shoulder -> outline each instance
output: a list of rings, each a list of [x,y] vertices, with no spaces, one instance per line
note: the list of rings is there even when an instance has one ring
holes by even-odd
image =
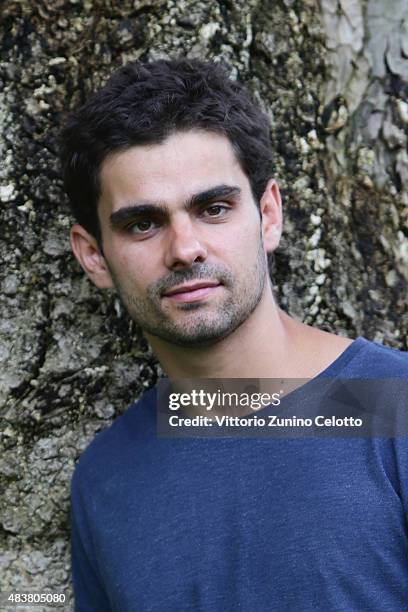
[[[143,394],[141,398],[129,406],[123,414],[115,419],[109,427],[98,433],[82,453],[76,465],[72,479],[72,488],[76,487],[81,480],[100,479],[101,471],[106,474],[120,461],[133,450],[138,441],[145,440],[155,432],[155,418],[156,386]]]
[[[372,378],[408,378],[408,353],[394,349],[366,339],[362,337],[358,337],[346,350],[343,355],[343,375],[351,377]]]

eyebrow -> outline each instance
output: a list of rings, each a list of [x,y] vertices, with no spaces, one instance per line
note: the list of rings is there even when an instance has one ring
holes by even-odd
[[[136,216],[143,215],[152,214],[165,216],[169,214],[169,209],[165,204],[142,201],[143,202],[126,205],[110,215],[109,220],[112,229],[119,229],[128,221],[132,219]],[[228,198],[241,195],[241,188],[235,185],[228,185],[222,184],[193,195],[184,203],[184,207],[188,212],[207,203],[223,198]]]

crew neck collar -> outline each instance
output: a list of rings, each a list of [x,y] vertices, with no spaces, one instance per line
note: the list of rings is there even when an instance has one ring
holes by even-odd
[[[316,379],[323,378],[331,378],[339,376],[346,365],[359,353],[362,348],[368,344],[368,342],[364,337],[359,336],[330,364],[321,372],[315,377]]]

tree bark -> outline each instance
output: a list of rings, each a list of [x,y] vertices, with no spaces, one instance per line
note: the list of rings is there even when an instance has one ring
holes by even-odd
[[[407,143],[408,105],[408,23],[405,0],[222,0],[216,1],[124,0],[119,3],[107,0],[8,1],[1,11],[0,42],[0,155],[1,246],[0,403],[2,413],[0,479],[3,492],[1,500],[1,589],[47,589],[69,592],[69,482],[77,457],[97,432],[110,424],[144,389],[155,382],[159,370],[149,348],[113,293],[99,293],[87,280],[71,254],[68,237],[70,219],[61,185],[56,136],[66,114],[102,84],[114,69],[129,60],[183,55],[222,59],[229,65],[232,77],[241,79],[262,103],[270,118],[275,154],[274,174],[284,192],[285,232],[274,262],[273,277],[279,303],[294,316],[312,325],[352,337],[362,335],[400,349],[407,349],[408,215],[408,166]]]

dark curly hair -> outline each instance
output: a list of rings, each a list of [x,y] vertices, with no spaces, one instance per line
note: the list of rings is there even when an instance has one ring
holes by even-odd
[[[60,134],[61,158],[64,184],[73,214],[79,223],[96,238],[102,249],[101,231],[97,211],[97,203],[100,196],[99,171],[102,163],[108,154],[125,150],[135,145],[160,144],[173,132],[201,129],[225,135],[231,143],[242,169],[247,176],[255,199],[258,204],[272,171],[273,163],[269,124],[266,116],[240,83],[231,80],[222,66],[213,62],[206,62],[193,59],[174,59],[149,62],[131,62],[116,71],[101,90],[94,94],[84,105],[71,115]]]

